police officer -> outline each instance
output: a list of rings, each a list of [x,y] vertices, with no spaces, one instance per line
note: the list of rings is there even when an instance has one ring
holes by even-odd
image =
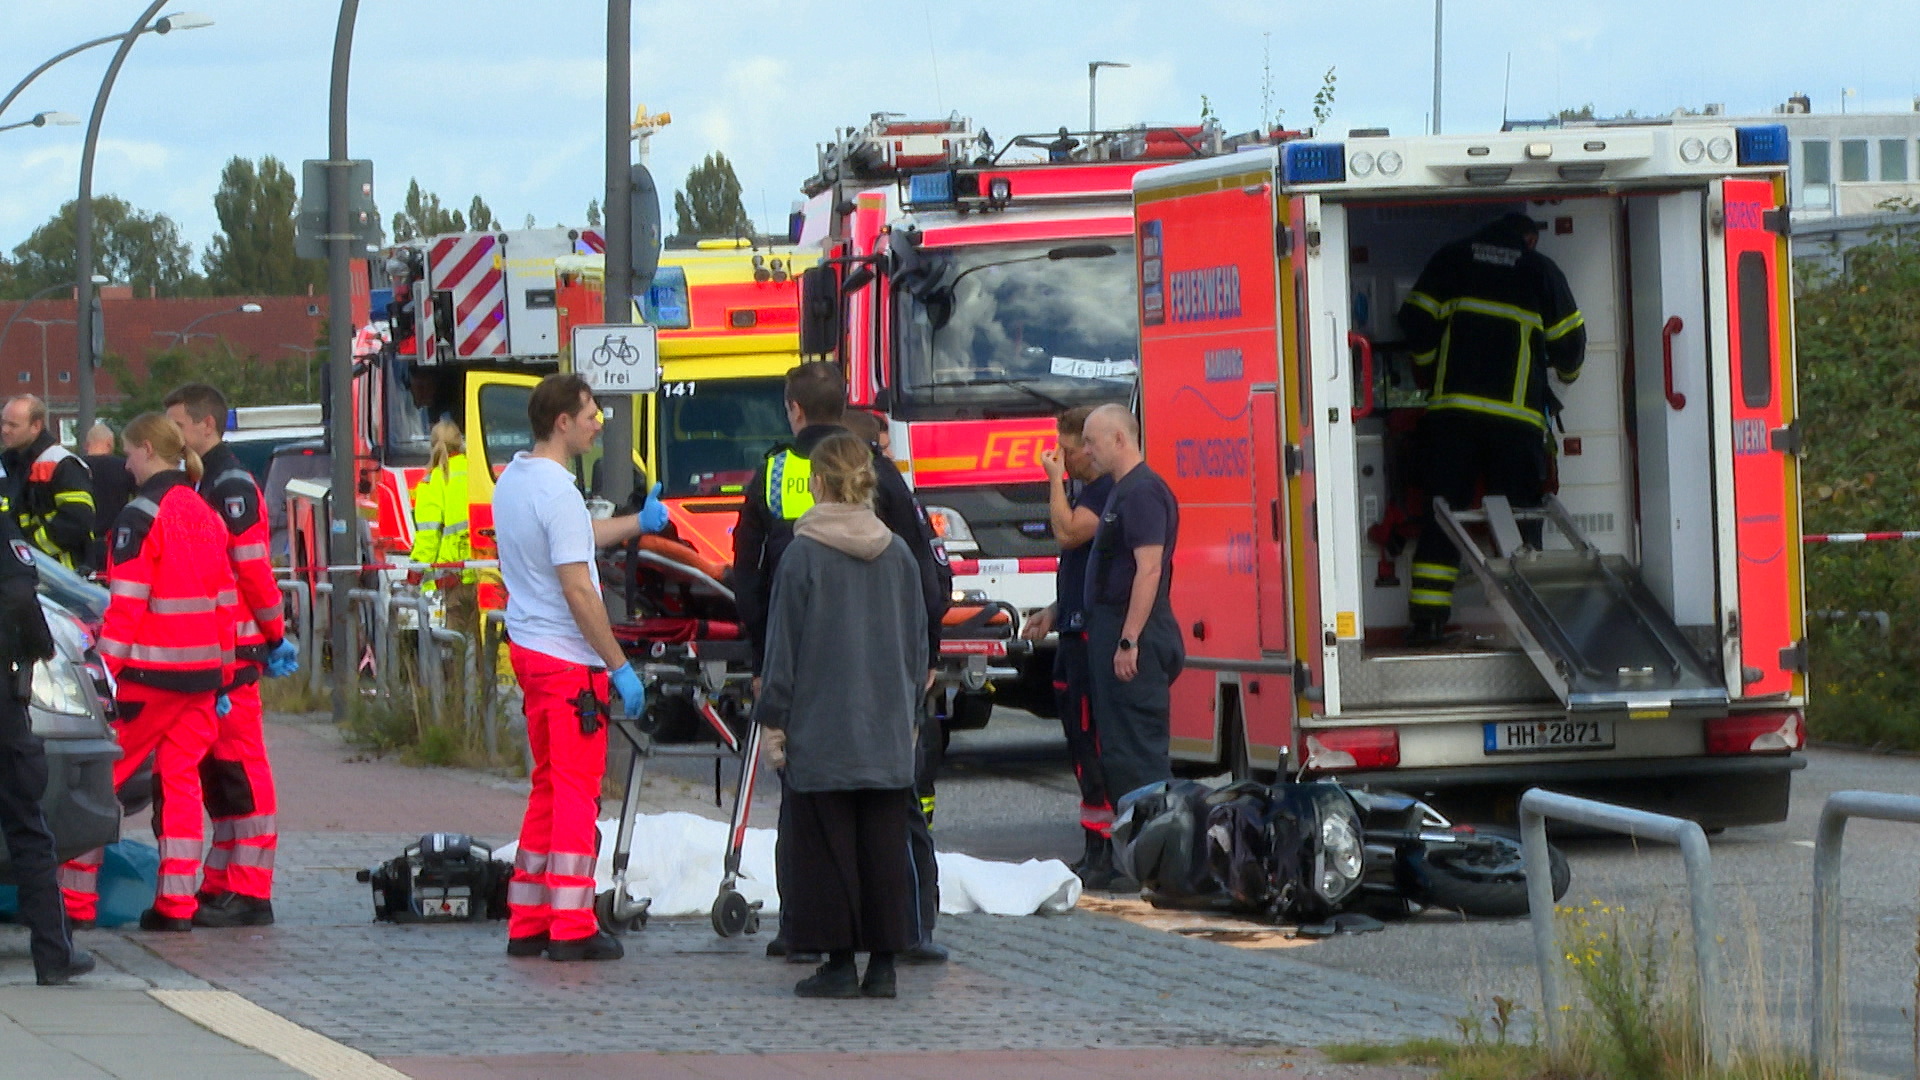
[[[32,731],[26,707],[33,662],[54,656],[54,645],[36,594],[35,556],[9,513],[0,513],[0,616],[0,674],[6,681],[0,692],[0,823],[18,887],[18,919],[30,928],[30,949],[39,985],[60,985],[95,968],[93,956],[73,946],[56,878],[55,846],[40,805],[48,783],[48,768],[43,743]]]
[[[46,403],[31,394],[11,398],[0,411],[0,441],[6,448],[0,459],[9,479],[12,510],[27,541],[68,568],[81,567],[86,560],[95,525],[95,506],[90,473],[86,460],[62,447],[49,427]]]
[[[793,442],[772,449],[747,487],[746,499],[734,531],[734,582],[737,607],[753,645],[756,673],[764,650],[772,583],[779,558],[792,539],[794,523],[812,506],[810,452],[823,438],[841,431],[846,408],[846,384],[838,366],[828,361],[803,362],[786,373],[785,399]],[[896,466],[875,448],[877,486],[874,513],[907,543],[919,564],[928,617],[929,656],[939,656],[941,628],[952,586],[943,548]],[[916,787],[924,801],[909,823],[919,904],[919,943],[901,955],[908,962],[938,962],[947,959],[947,950],[930,939],[938,909],[937,868],[927,820],[931,798],[931,782],[923,770]],[[936,723],[924,720],[918,750],[925,755],[941,738]],[[785,941],[777,937],[768,947],[769,955],[785,955]]]
[[[1561,269],[1536,250],[1539,224],[1515,212],[1435,252],[1399,310],[1399,321],[1418,368],[1431,374],[1430,404],[1419,428],[1428,499],[1443,497],[1457,510],[1471,506],[1479,494],[1505,496],[1515,508],[1537,507],[1544,499],[1548,473],[1549,407],[1557,404],[1545,377],[1549,367],[1563,383],[1577,378],[1585,354],[1584,320]],[[1413,558],[1409,646],[1432,646],[1443,640],[1460,555],[1434,518],[1430,508]],[[1526,539],[1537,546],[1542,535],[1538,521],[1522,526]]]

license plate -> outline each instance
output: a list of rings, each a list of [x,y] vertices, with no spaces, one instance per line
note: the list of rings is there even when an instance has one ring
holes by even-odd
[[[1484,745],[1486,753],[1538,753],[1611,749],[1615,747],[1614,724],[1610,721],[1584,720],[1556,720],[1552,721],[1524,721],[1488,723],[1484,725]]]

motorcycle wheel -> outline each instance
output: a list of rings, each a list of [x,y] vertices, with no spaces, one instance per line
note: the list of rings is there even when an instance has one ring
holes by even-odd
[[[1521,842],[1517,831],[1489,826],[1476,826],[1474,836],[1457,849],[1429,850],[1425,858],[1424,887],[1417,901],[1425,905],[1456,911],[1467,916],[1490,918],[1514,918],[1528,915],[1529,908]],[[1571,871],[1565,855],[1556,847],[1548,845],[1554,900],[1562,899],[1570,887]]]

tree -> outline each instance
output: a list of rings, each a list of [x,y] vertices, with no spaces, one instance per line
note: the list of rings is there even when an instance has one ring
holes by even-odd
[[[136,372],[124,357],[110,352],[102,358],[102,369],[124,396],[116,405],[102,410],[102,415],[118,427],[144,411],[159,411],[161,398],[174,387],[189,381],[203,381],[222,388],[231,406],[294,404],[312,400],[317,389],[324,386],[324,354],[298,354],[286,349],[284,357],[265,360],[251,353],[237,354],[223,341],[211,348],[176,346],[149,356],[144,375]]]
[[[597,199],[591,199],[584,218],[588,227],[597,228],[602,225],[603,219],[600,204]]]
[[[741,185],[730,162],[722,153],[716,151],[690,170],[683,190],[675,194],[676,233],[683,239],[740,237],[753,235],[753,224],[744,206]]]
[[[1557,119],[1563,123],[1571,121],[1591,121],[1596,119],[1595,106],[1590,102],[1576,108],[1563,108],[1557,111]]]
[[[437,194],[423,192],[416,178],[410,182],[402,210],[394,214],[392,221],[393,240],[396,244],[451,232],[463,232],[467,230],[467,224],[460,211],[445,211]],[[480,209],[486,209],[482,203]]]
[[[251,160],[236,156],[227,163],[213,201],[221,229],[203,254],[202,262],[211,291],[220,294],[294,295],[325,282],[325,262],[299,258],[294,251],[294,224],[297,195],[294,178],[284,165],[271,155],[261,159],[257,166]]]
[[[178,225],[164,213],[147,213],[112,195],[93,197],[94,271],[116,282],[131,285],[140,294],[152,287],[165,296],[191,295],[204,289],[204,281],[193,272],[191,246],[181,238]],[[70,201],[13,250],[14,264],[6,295],[20,299],[45,287],[74,281],[76,248],[75,203]]]
[[[1336,93],[1336,76],[1334,67],[1329,67],[1324,76],[1322,85],[1313,98],[1312,110],[1317,126],[1324,126],[1332,115]]]
[[[490,231],[499,228],[499,223],[485,202],[476,194],[471,201],[467,217],[468,228],[475,231]]]

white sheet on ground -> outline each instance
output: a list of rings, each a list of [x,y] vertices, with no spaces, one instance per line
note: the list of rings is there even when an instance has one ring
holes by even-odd
[[[636,815],[628,887],[631,897],[652,897],[650,913],[661,916],[706,914],[712,907],[722,874],[729,825],[685,812]],[[1019,864],[986,860],[951,852],[937,852],[941,884],[940,908],[943,914],[982,913],[1010,916],[1065,913],[1076,905],[1082,888],[1078,879],[1060,860],[1029,860]],[[779,900],[774,881],[774,829],[749,829],[744,843],[738,889],[749,902],[762,900],[764,914],[778,911]],[[596,887],[603,891],[612,887],[611,853],[616,841],[617,819],[599,821],[602,854],[595,868]],[[494,853],[511,862],[518,845],[508,844]]]

